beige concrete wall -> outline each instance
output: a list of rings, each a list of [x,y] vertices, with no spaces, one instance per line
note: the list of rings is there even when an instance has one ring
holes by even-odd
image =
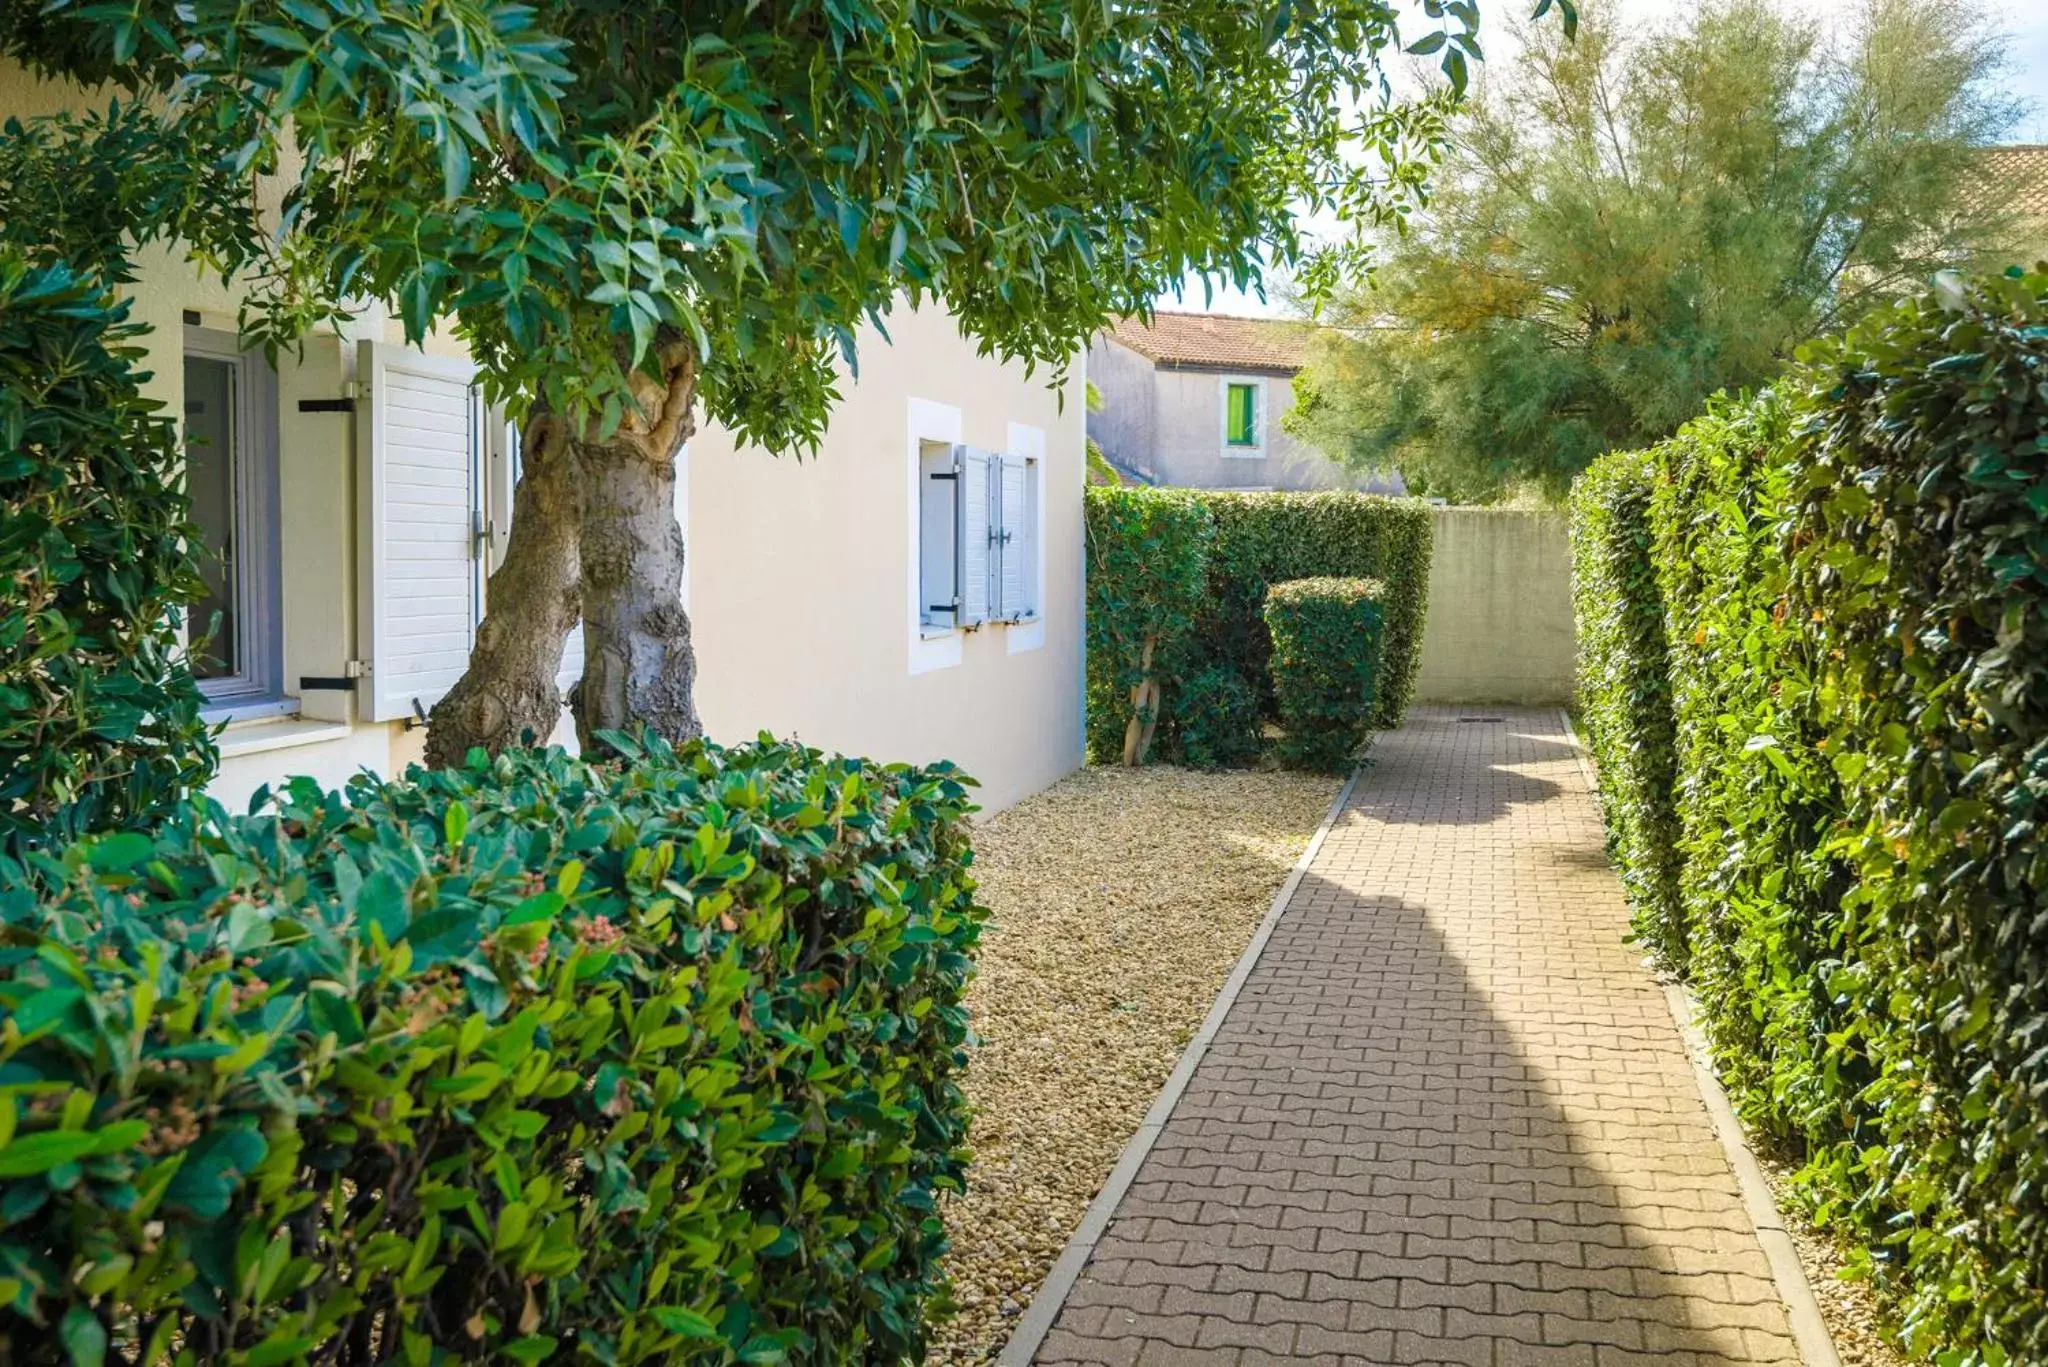
[[[1082,763],[1082,520],[1084,393],[1078,365],[1062,392],[1017,367],[977,356],[943,312],[898,310],[887,320],[893,346],[868,329],[860,339],[860,379],[848,379],[817,457],[803,461],[737,446],[730,434],[711,428],[691,441],[688,458],[689,603],[699,656],[698,700],[708,733],[736,740],[764,729],[826,748],[891,760],[953,759],[982,782],[981,802],[993,810],[1036,791]],[[957,409],[961,442],[993,450],[1018,450],[1032,428],[1044,436],[1044,608],[1038,625],[993,625],[923,641],[909,610],[915,563],[911,502],[915,410]]]
[[[1563,512],[1509,509],[1439,508],[1434,511],[1434,543],[1425,632],[1416,701],[1430,703],[1564,704],[1572,697],[1575,657],[1567,519]]]

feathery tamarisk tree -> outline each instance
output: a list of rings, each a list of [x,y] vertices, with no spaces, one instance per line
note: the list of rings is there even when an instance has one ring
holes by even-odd
[[[383,300],[415,339],[448,326],[470,346],[488,389],[522,424],[522,466],[510,540],[465,677],[433,711],[428,756],[437,763],[549,733],[561,704],[554,683],[566,633],[583,620],[588,663],[573,700],[580,734],[647,725],[672,738],[696,733],[689,626],[679,598],[683,542],[672,511],[676,455],[700,413],[767,450],[805,452],[820,437],[864,321],[883,329],[895,304],[944,306],[988,354],[1061,368],[1110,317],[1138,310],[1192,272],[1247,285],[1269,261],[1289,266],[1313,293],[1341,277],[1357,242],[1311,247],[1294,226],[1302,210],[1334,209],[1359,225],[1387,227],[1421,197],[1447,100],[1392,101],[1380,58],[1400,43],[1394,5],[1377,0],[1266,0],[1211,4],[1069,4],[1062,0],[811,0],[739,5],[700,0],[583,0],[521,5],[482,0],[281,0],[257,18],[233,0],[0,0],[6,50],[36,66],[141,91],[169,123],[249,130],[234,152],[235,170],[277,169],[289,182],[281,218],[263,248],[243,324],[251,335],[286,344],[358,300]],[[1428,0],[1431,30],[1411,50],[1439,52],[1455,86],[1476,54],[1477,9],[1465,0]]]

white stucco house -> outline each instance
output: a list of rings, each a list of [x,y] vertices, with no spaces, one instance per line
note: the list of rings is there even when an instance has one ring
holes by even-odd
[[[1283,420],[1294,405],[1293,379],[1308,360],[1314,328],[1305,323],[1214,314],[1158,312],[1150,323],[1126,317],[1098,336],[1088,352],[1089,375],[1102,399],[1100,411],[1088,415],[1088,433],[1126,478],[1149,484],[1189,488],[1259,490],[1353,489],[1394,495],[1405,491],[1398,476],[1362,476],[1339,466],[1283,430]]]
[[[685,593],[699,659],[698,707],[713,740],[745,740],[761,730],[887,761],[952,759],[981,781],[984,807],[997,809],[1041,788],[1082,763],[1084,394],[1078,363],[1060,389],[1016,366],[980,356],[943,312],[900,309],[888,320],[892,343],[870,328],[860,339],[860,365],[814,459],[743,449],[715,425],[700,430],[684,453],[676,507],[688,547]],[[336,785],[361,769],[393,774],[423,753],[417,721],[460,676],[509,532],[516,433],[482,402],[460,345],[405,346],[398,326],[373,309],[273,366],[235,340],[236,293],[168,249],[144,254],[131,315],[149,326],[146,390],[182,418],[211,595],[200,611],[222,622],[203,680],[225,760],[211,792],[236,807],[260,785],[302,773]],[[52,112],[79,93],[0,66],[0,117]],[[572,638],[561,681],[578,678],[581,643]]]

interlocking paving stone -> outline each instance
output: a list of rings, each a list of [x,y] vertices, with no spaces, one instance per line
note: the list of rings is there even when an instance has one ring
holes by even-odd
[[[1037,1355],[1042,1365],[1338,1363],[1347,1367],[1701,1367],[1799,1362],[1774,1283],[1658,984],[1626,942],[1627,910],[1605,854],[1596,802],[1555,711],[1416,709],[1402,730],[1385,735]]]

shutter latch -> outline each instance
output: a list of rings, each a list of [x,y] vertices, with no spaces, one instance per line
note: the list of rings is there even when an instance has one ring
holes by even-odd
[[[344,676],[302,676],[299,681],[299,691],[351,691],[356,685],[357,681],[371,672],[370,662],[361,660],[346,661]]]

